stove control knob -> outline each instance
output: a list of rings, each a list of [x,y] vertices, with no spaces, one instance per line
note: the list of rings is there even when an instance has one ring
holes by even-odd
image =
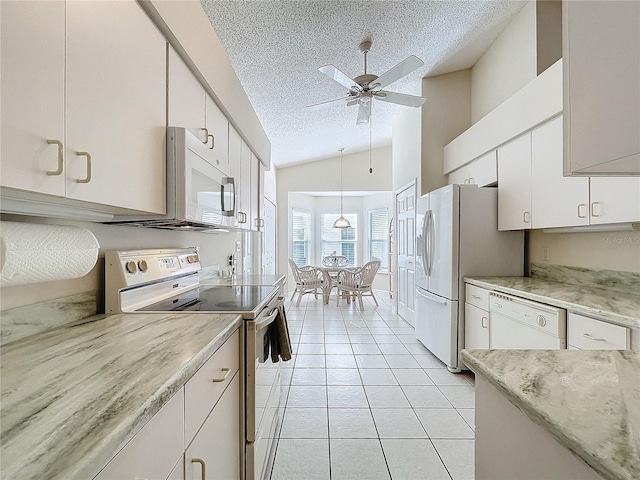
[[[127,261],[125,265],[127,272],[132,273],[136,273],[137,271],[137,266],[135,262],[133,261]]]
[[[189,255],[187,258],[187,262],[190,264],[197,263],[199,260],[198,255]]]
[[[138,268],[140,272],[146,272],[148,269],[148,265],[146,261],[147,260],[140,260],[138,263]]]

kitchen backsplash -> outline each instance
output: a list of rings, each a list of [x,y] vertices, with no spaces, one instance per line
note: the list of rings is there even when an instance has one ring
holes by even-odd
[[[640,273],[618,271],[599,269],[589,269],[578,267],[548,264],[531,263],[531,276],[545,279],[547,280],[576,285],[599,286],[619,292],[636,294],[640,293]]]

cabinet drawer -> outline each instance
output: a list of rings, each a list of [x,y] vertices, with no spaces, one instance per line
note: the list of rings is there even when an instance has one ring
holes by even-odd
[[[187,382],[185,386],[185,435],[186,445],[190,443],[207,416],[211,411],[239,368],[239,331],[236,331],[206,362]]]
[[[466,283],[465,286],[465,302],[487,311],[489,310],[489,290]]]
[[[568,344],[582,350],[626,350],[630,348],[630,330],[627,328],[611,324],[574,313],[568,313]]]
[[[181,388],[140,431],[117,454],[95,478],[95,480],[119,480],[139,478],[164,479],[172,472],[177,460],[184,451],[183,435],[184,401],[184,392]]]

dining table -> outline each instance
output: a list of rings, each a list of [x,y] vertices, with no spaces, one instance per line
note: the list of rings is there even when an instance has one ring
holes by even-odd
[[[325,289],[323,296],[324,296],[324,303],[328,304],[329,297],[332,289],[337,286],[337,279],[339,271],[344,270],[352,272],[357,270],[362,267],[352,266],[316,266],[315,268],[322,271],[322,272],[326,273],[325,278],[329,282],[329,287]],[[347,301],[347,303],[350,303],[350,296],[343,292],[343,296]]]

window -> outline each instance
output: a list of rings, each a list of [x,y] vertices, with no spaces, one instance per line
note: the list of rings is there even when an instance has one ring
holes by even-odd
[[[321,248],[322,257],[333,254],[346,256],[349,260],[349,265],[355,265],[357,256],[356,248],[357,228],[357,213],[353,212],[344,212],[344,217],[351,223],[351,228],[339,229],[333,227],[334,222],[339,218],[340,213],[333,213],[323,212],[321,215]]]
[[[294,208],[292,212],[292,224],[293,228],[292,235],[292,248],[291,257],[293,260],[299,267],[310,264],[311,225],[311,212],[307,210],[296,209]]]
[[[368,211],[369,221],[369,260],[380,260],[381,264],[380,269],[382,271],[388,270],[388,212],[387,208],[381,208]]]

